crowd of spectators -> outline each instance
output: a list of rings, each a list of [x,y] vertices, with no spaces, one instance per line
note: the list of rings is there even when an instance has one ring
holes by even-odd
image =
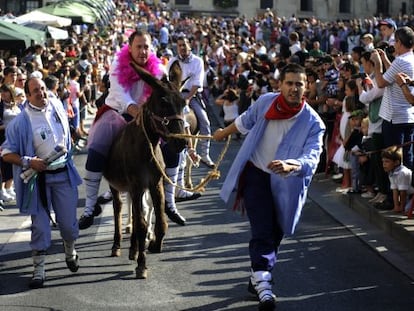
[[[64,104],[73,128],[74,142],[82,147],[81,141],[88,135],[83,125],[85,113],[93,113],[96,107],[95,102],[101,93],[102,81],[108,73],[113,57],[127,40],[129,34],[136,29],[148,31],[153,36],[153,47],[158,56],[166,63],[171,56],[176,55],[176,39],[183,35],[190,39],[193,53],[203,58],[205,67],[204,94],[211,104],[220,104],[223,108],[224,121],[228,123],[248,108],[262,94],[269,91],[278,92],[279,69],[292,61],[306,67],[308,75],[307,101],[322,117],[328,128],[325,141],[325,150],[318,170],[343,181],[338,191],[349,193],[359,193],[380,208],[388,208],[392,201],[387,202],[387,195],[390,191],[388,177],[382,169],[381,154],[377,151],[389,146],[407,143],[413,139],[411,119],[401,120],[410,127],[402,141],[390,139],[385,145],[382,130],[382,120],[389,112],[379,112],[382,98],[399,91],[399,100],[409,102],[410,89],[407,83],[414,78],[414,72],[406,67],[394,65],[393,74],[404,73],[398,85],[390,74],[379,75],[392,66],[396,51],[395,46],[407,46],[403,53],[412,53],[412,44],[409,31],[414,24],[414,18],[405,15],[395,18],[371,17],[341,21],[323,21],[316,18],[300,19],[294,16],[282,17],[268,9],[262,14],[250,19],[243,16],[232,18],[221,16],[206,16],[196,17],[184,16],[177,9],[172,10],[163,2],[156,6],[147,4],[143,1],[115,1],[116,9],[113,20],[104,29],[93,25],[77,27],[80,31],[71,30],[69,39],[62,41],[50,40],[43,45],[37,45],[26,50],[23,55],[0,59],[0,69],[3,85],[11,89],[13,100],[19,107],[24,101],[24,81],[28,76],[35,75],[42,76],[50,90]],[[402,163],[412,170],[412,144],[405,144]],[[359,141],[351,145],[348,140],[353,132],[358,130],[368,124]],[[395,37],[396,29],[404,28],[407,32]],[[414,111],[406,107],[406,114],[414,116]],[[408,88],[407,92],[399,90],[402,84]],[[364,166],[368,160],[373,163],[368,169]],[[394,116],[386,122],[395,122]],[[367,150],[366,140],[371,141]],[[396,89],[387,91],[391,86]]]

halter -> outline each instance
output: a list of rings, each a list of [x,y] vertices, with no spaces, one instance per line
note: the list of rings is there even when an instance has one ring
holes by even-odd
[[[150,112],[150,116],[149,114],[151,124],[153,127],[156,133],[157,133],[163,137],[166,138],[170,136],[170,132],[168,128],[170,121],[175,120],[181,121],[184,122],[184,116],[181,114],[175,114],[167,116],[162,117],[157,115],[153,112]]]

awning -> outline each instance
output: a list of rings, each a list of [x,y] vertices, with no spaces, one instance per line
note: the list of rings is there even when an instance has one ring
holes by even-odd
[[[0,29],[6,29],[10,30],[17,35],[21,36],[25,36],[30,38],[31,44],[28,46],[38,44],[44,45],[46,41],[46,33],[43,31],[38,30],[20,25],[13,23],[4,21],[0,21]]]
[[[43,12],[35,10],[23,15],[16,17],[13,21],[17,23],[17,24],[36,23],[43,24],[55,27],[66,27],[71,25],[73,21],[69,18],[53,15]]]
[[[25,49],[31,46],[31,40],[28,36],[22,35],[5,27],[0,27],[0,50],[3,51],[12,51],[17,54],[21,54]]]
[[[26,23],[22,24],[23,26],[28,27],[46,32],[47,36],[47,37],[58,40],[64,40],[68,38],[69,36],[68,31],[44,24],[36,23],[28,22],[30,23]]]
[[[62,2],[53,3],[49,5],[39,8],[36,10],[43,12],[53,15],[70,18],[73,24],[94,24],[101,19],[99,12],[94,10],[86,4],[81,3],[77,2],[67,1],[60,1]]]

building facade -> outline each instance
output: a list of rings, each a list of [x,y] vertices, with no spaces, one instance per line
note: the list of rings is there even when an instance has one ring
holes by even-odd
[[[346,20],[356,18],[362,18],[375,15],[390,16],[395,17],[401,14],[413,14],[414,10],[414,0],[408,0],[404,1],[396,0],[391,1],[385,0],[225,0],[221,1],[213,0],[206,0],[202,1],[196,0],[170,0],[169,3],[171,7],[188,14],[205,15],[217,15],[218,11],[221,15],[236,16],[240,16],[244,15],[250,18],[262,13],[268,8],[281,17],[289,17],[293,15],[299,18],[315,17],[322,20]]]
[[[219,15],[226,16],[244,16],[250,18],[262,13],[268,8],[281,17],[283,16],[288,17],[294,15],[299,18],[315,17],[322,20],[333,20],[340,19],[344,20],[356,18],[363,18],[368,16],[379,15],[396,17],[400,14],[406,14],[410,15],[414,13],[414,0],[346,0],[202,0],[151,0],[146,2],[150,4],[157,4],[164,1],[170,8],[179,10],[184,14],[201,16],[206,15],[215,16]],[[57,2],[60,0],[0,0],[0,8],[3,14],[10,13],[17,15],[22,14],[53,2]]]

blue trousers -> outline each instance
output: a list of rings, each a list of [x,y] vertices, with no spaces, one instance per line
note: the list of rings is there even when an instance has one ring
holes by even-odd
[[[242,192],[246,210],[249,220],[251,228],[251,239],[249,243],[249,251],[251,262],[251,267],[253,271],[271,271],[276,263],[278,250],[283,237],[283,232],[279,223],[276,211],[276,207],[272,195],[270,179],[270,175],[254,166],[249,162],[246,166],[243,173],[244,177],[244,183]]]
[[[190,102],[189,106],[193,109],[198,121],[199,125],[200,134],[203,135],[211,135],[210,121],[208,117],[208,115],[206,109],[202,107],[202,104],[198,98],[193,97]]]
[[[62,239],[68,241],[73,241],[77,239],[79,232],[76,212],[78,199],[78,191],[77,186],[72,186],[69,179],[68,172],[66,171],[56,174],[46,174],[45,180],[47,201],[48,203],[47,209],[53,209],[55,213],[58,226]],[[32,250],[47,250],[51,244],[51,229],[50,220],[44,208],[40,207],[37,214],[31,216],[32,222],[31,232],[32,230],[30,246]],[[40,198],[32,197],[32,200],[40,200]]]
[[[394,124],[383,119],[382,128],[382,133],[384,140],[384,147],[388,147],[405,143],[409,142],[413,140],[414,132],[414,124],[410,123],[404,124]],[[413,145],[409,144],[403,147],[403,164],[412,170],[414,168],[414,164]]]

